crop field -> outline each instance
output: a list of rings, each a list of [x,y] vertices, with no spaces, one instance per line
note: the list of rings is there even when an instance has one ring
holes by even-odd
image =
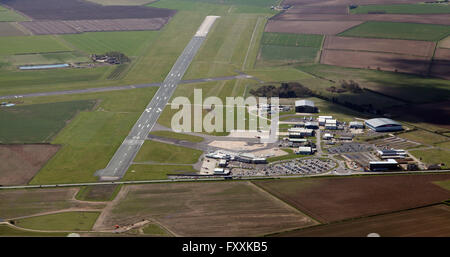
[[[147,164],[132,164],[124,176],[123,180],[128,181],[151,180],[157,180],[168,179],[167,174],[190,173],[194,173],[199,172],[190,165],[169,165]]]
[[[150,141],[148,140],[143,144],[141,149],[134,159],[135,162],[148,162],[165,163],[188,164],[193,164],[197,162],[202,153],[202,151],[185,147],[169,144],[167,144],[155,141]]]
[[[357,38],[346,37],[326,36],[323,47],[325,49],[349,50],[356,51],[361,51],[380,52],[400,54],[422,56],[431,58],[433,54],[434,50],[436,44],[434,42],[424,41],[400,40],[391,39]]]
[[[49,142],[60,130],[66,126],[68,121],[72,119],[77,112],[88,110],[92,108],[94,104],[94,101],[75,101],[71,102],[50,103],[34,105],[16,106],[7,108],[3,108],[0,112],[0,123],[3,124],[0,128],[0,143],[36,143]]]
[[[433,14],[450,13],[450,5],[446,4],[397,4],[393,5],[361,5],[354,9],[350,9],[350,13],[353,14],[390,13],[393,14]]]
[[[10,237],[63,237],[67,236],[68,233],[60,232],[35,232],[18,229],[12,227],[8,225],[2,225],[4,224],[0,225],[0,237],[5,237],[3,236]]]
[[[279,61],[288,62],[286,61],[303,62],[314,62],[317,57],[319,49],[318,48],[304,47],[276,46],[278,45],[263,45],[261,49],[261,58],[263,62]]]
[[[79,188],[66,188],[60,189],[35,189],[13,190],[4,190],[0,191],[0,208],[1,218],[6,219],[12,219],[54,211],[59,211],[71,208],[91,210],[97,210],[106,206],[102,203],[84,203],[73,200]]]
[[[76,51],[70,52],[47,53],[37,54],[29,54],[13,55],[8,57],[7,59],[11,64],[16,66],[25,65],[47,64],[68,63],[75,63],[88,62],[89,58],[85,55],[81,53]]]
[[[357,81],[365,87],[380,93],[413,103],[431,103],[435,104],[447,100],[450,93],[449,88],[450,82],[446,80],[431,78],[426,78],[418,76],[406,74],[380,71],[374,70],[347,68],[336,66],[323,65],[319,64],[300,66],[296,67],[303,71],[328,79],[339,81],[344,77],[349,80],[351,79]],[[400,102],[380,96],[377,101],[385,102],[390,100],[399,104]],[[402,113],[404,115],[409,114],[410,110]],[[426,115],[431,115],[428,111]],[[371,101],[372,105],[375,103]],[[408,109],[412,107],[411,104]]]
[[[158,9],[141,6],[103,6],[91,3],[86,1],[68,0],[61,2],[58,0],[40,0],[38,4],[35,0],[5,0],[1,3],[25,14],[35,20],[79,20],[104,19],[144,18],[167,17],[173,16],[176,11],[164,9]]]
[[[92,53],[101,54],[111,51],[118,51],[123,53],[128,56],[136,56],[139,52],[141,48],[146,46],[155,39],[159,32],[145,31],[134,31],[132,32],[94,32],[72,35],[66,35],[62,36],[63,39],[80,50],[90,54]]]
[[[148,217],[156,220],[175,234],[181,236],[256,236],[284,230],[309,226],[317,223],[305,215],[250,184],[241,182],[233,183],[180,183],[127,186],[123,188],[129,192],[123,192],[123,197],[105,217],[99,228],[110,228],[116,224],[128,224],[139,221]]]
[[[444,48],[450,48],[450,36],[447,37],[439,42],[439,47]]]
[[[322,35],[299,34],[283,33],[274,33],[264,32],[262,39],[261,44],[266,45],[294,46],[295,47],[305,47],[320,48],[322,43],[323,37]]]
[[[436,149],[428,149],[424,150],[416,150],[408,151],[414,156],[419,159],[426,164],[430,165],[437,164],[443,164],[442,169],[448,169],[450,166],[450,150]]]
[[[411,74],[427,75],[431,63],[429,57],[417,56],[401,55],[388,53],[355,51],[325,49],[322,53],[320,62],[324,64],[354,68],[363,68],[394,72],[413,73]]]
[[[90,2],[99,3],[97,4],[106,5],[144,5],[153,2],[157,1],[155,0],[87,0]]]
[[[0,22],[10,22],[21,21],[25,21],[29,19],[17,13],[12,10],[5,8],[0,5]]]
[[[0,163],[0,185],[23,185],[28,183],[32,178],[41,168],[58,150],[59,146],[55,145],[37,144],[29,145],[0,145],[0,159],[2,160]]]
[[[61,52],[74,50],[65,45],[52,36],[23,36],[21,37],[0,37],[0,56],[4,55],[23,54],[36,53],[57,52]]]
[[[450,26],[429,24],[409,23],[393,22],[369,21],[339,34],[339,36],[358,37],[378,38],[397,39],[417,40],[432,41],[438,41],[449,35],[450,31]]]
[[[265,32],[293,33],[300,34],[314,34],[331,35],[335,35],[349,29],[362,23],[361,21],[307,21],[309,20],[303,21],[286,21],[275,19],[277,20],[269,20],[266,27]]]
[[[338,223],[291,231],[274,235],[274,236],[303,237],[365,237],[370,233],[376,232],[382,237],[446,237],[450,236],[450,207],[447,205],[432,206],[382,215]]]
[[[98,185],[96,186],[87,186],[81,187],[79,192],[77,193],[76,198],[76,199],[84,201],[109,201],[113,200],[115,196],[121,188],[121,185]]]
[[[432,183],[434,181],[445,180],[450,178],[450,174],[440,174],[438,175],[395,175],[373,176],[342,178],[323,178],[297,179],[277,181],[259,181],[254,183],[283,200],[320,221],[329,222],[372,215],[385,213],[418,207],[447,200],[450,196],[450,192]]]
[[[12,24],[14,23],[0,22],[0,23],[0,36],[23,36],[27,34],[16,26],[19,26],[17,25]],[[0,10],[0,17],[2,13]]]
[[[65,212],[61,213],[51,214],[15,220],[15,225],[19,227],[36,230],[64,231],[87,231],[91,229],[98,217],[100,213],[98,212]]]
[[[161,29],[168,21],[170,17],[161,17],[163,18],[119,19],[110,19],[90,20],[52,21],[37,21],[21,22],[20,24],[36,35],[61,34],[74,34],[86,32],[120,31],[132,31],[155,30]]]

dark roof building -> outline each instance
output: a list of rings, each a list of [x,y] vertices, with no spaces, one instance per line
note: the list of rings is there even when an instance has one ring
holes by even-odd
[[[369,128],[377,132],[388,132],[404,130],[401,124],[393,120],[386,118],[375,118],[373,119],[367,120],[365,121],[365,125]]]
[[[316,107],[315,106],[314,102],[309,100],[297,100],[295,103],[295,108],[296,112],[303,113],[316,113],[318,112],[318,108]]]

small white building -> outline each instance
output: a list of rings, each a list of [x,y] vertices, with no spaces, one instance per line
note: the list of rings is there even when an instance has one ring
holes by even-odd
[[[299,147],[297,154],[305,155],[309,155],[313,154],[312,148],[310,147]]]
[[[350,129],[351,128],[358,129],[364,129],[364,123],[359,121],[351,121],[349,124]]]
[[[337,120],[333,119],[327,119],[325,122],[325,129],[336,130],[337,128]]]
[[[333,135],[329,133],[325,133],[323,136],[324,141],[325,140],[329,140],[333,138],[334,136]]]
[[[324,126],[326,122],[326,120],[331,119],[332,119],[332,116],[318,116],[318,121],[320,126]]]

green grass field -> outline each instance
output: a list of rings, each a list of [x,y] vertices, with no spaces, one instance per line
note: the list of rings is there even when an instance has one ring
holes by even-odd
[[[136,56],[141,53],[141,48],[147,46],[159,35],[159,31],[123,31],[119,32],[93,32],[78,34],[63,35],[60,37],[76,48],[88,54],[102,54],[111,51],[118,51],[123,53],[128,56]]]
[[[428,132],[424,130],[417,130],[415,131],[403,133],[398,135],[399,137],[409,139],[413,141],[418,142],[422,144],[429,145],[433,144],[442,143],[450,140],[449,138],[435,133]]]
[[[77,201],[78,200],[85,201],[109,201],[113,200],[122,187],[122,185],[101,185],[97,186],[85,186],[81,187],[76,196]]]
[[[68,46],[57,40],[56,36],[46,35],[40,35],[38,36],[26,36],[4,37],[0,37],[0,56],[5,55],[23,54],[36,53],[61,52],[74,50]]]
[[[149,235],[154,235],[163,236],[167,235],[167,232],[159,226],[156,224],[150,224],[146,226],[143,229],[144,234]]]
[[[54,231],[89,231],[92,227],[100,214],[99,212],[62,212],[64,213],[51,214],[27,218],[16,220],[15,223],[16,226],[26,228],[28,229]]]
[[[421,161],[429,165],[436,164],[444,163],[444,166],[440,167],[443,169],[448,169],[450,166],[450,151],[438,149],[429,149],[425,150],[416,150],[408,151],[417,158],[421,159]]]
[[[0,36],[22,36],[26,35],[26,33],[18,28],[18,25],[16,25],[13,23],[4,22],[0,22]],[[2,14],[2,13],[0,10],[0,18]]]
[[[161,137],[174,139],[187,141],[196,143],[204,141],[204,138],[197,136],[189,135],[187,134],[177,133],[170,131],[153,131],[149,134]]]
[[[47,97],[29,98],[25,99],[26,103],[36,103],[57,101],[61,101],[69,99],[100,99],[100,104],[94,111],[86,112],[82,112],[67,126],[58,134],[52,142],[54,144],[61,144],[62,148],[58,152],[41,170],[32,180],[30,184],[38,184],[72,182],[85,182],[96,181],[97,179],[94,175],[95,171],[105,168],[118,147],[119,147],[142,112],[158,88],[146,88],[127,91],[120,91],[103,93],[72,95],[53,97]]]
[[[103,5],[142,5],[146,4],[157,1],[155,0],[88,0],[88,1],[96,3]]]
[[[0,6],[0,22],[8,22],[21,21],[25,21],[29,20],[29,19],[23,16],[12,10]]]
[[[0,225],[0,237],[63,237],[67,236],[68,233],[58,232],[35,232],[16,229],[7,225]]]
[[[320,48],[323,40],[323,35],[300,34],[280,33],[276,33],[264,32],[261,43],[264,45],[277,45],[284,46],[303,47]]]
[[[167,174],[188,173],[193,173],[198,172],[190,165],[156,165],[152,164],[150,165],[144,164],[146,165],[140,164],[131,165],[122,180],[129,181],[153,180],[157,180],[168,179]]]
[[[68,63],[88,62],[90,60],[87,55],[81,53],[76,51],[69,52],[48,53],[38,54],[29,54],[13,55],[6,59],[12,64],[16,66],[25,65],[49,64]]]
[[[438,181],[432,182],[435,184],[445,189],[450,191],[450,180],[445,180],[443,181]]]
[[[76,113],[90,109],[94,106],[94,101],[72,101],[70,102],[50,103],[42,104],[8,107],[1,107],[0,112],[0,142],[3,143],[38,143],[49,142],[64,126],[65,128],[67,122],[74,117]]]
[[[437,41],[444,38],[450,34],[450,26],[443,25],[425,24],[412,23],[390,22],[372,21],[368,21],[357,26],[338,34],[339,36],[356,37],[381,38],[394,39],[424,40],[425,41]]]
[[[275,61],[279,60],[284,61],[307,62],[314,62],[317,56],[319,50],[318,48],[304,47],[292,47],[288,46],[268,45],[263,45],[261,49],[261,56],[263,61]]]
[[[202,151],[185,147],[168,144],[163,143],[155,141],[146,141],[139,152],[136,156],[134,160],[136,162],[148,162],[148,161],[160,163],[188,164],[193,164],[197,162],[202,153]]]
[[[392,5],[362,5],[350,10],[350,14],[366,14],[372,12],[382,12],[392,14],[441,14],[450,13],[450,5],[446,4],[396,4]]]

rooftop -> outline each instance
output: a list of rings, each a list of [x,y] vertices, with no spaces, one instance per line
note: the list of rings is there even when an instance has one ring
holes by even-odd
[[[315,105],[313,101],[309,100],[298,100],[295,102],[295,106],[308,106],[315,107]]]

